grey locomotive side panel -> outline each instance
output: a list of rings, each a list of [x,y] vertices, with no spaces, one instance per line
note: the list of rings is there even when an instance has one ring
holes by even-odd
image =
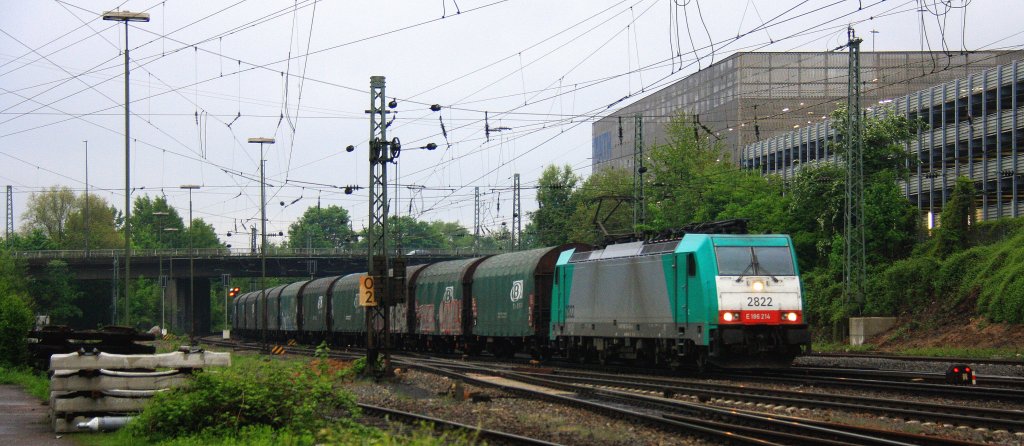
[[[643,337],[674,337],[675,327],[662,264],[661,256],[651,255],[636,257],[622,257],[575,264],[566,313],[565,335],[576,336]]]

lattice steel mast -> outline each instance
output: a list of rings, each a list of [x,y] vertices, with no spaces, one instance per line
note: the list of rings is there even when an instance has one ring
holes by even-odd
[[[846,302],[854,302],[859,306],[863,303],[866,275],[864,210],[863,127],[860,94],[860,44],[863,40],[856,37],[853,28],[848,28],[849,64],[847,110],[848,114],[847,129],[847,150],[846,163],[847,171],[845,204],[846,204],[844,236],[845,240],[844,287]]]
[[[647,171],[643,164],[643,119],[641,114],[635,114],[635,121],[634,155],[633,160],[633,224],[634,230],[640,225],[645,224],[646,218],[646,210],[644,198],[644,193],[643,174]]]
[[[392,261],[389,257],[388,239],[389,235],[388,221],[387,168],[388,163],[396,163],[402,148],[397,137],[388,142],[386,138],[387,123],[386,116],[389,111],[385,109],[385,76],[371,76],[370,109],[366,111],[370,116],[370,148],[369,152],[370,172],[369,197],[369,224],[367,228],[368,248],[368,274],[373,278],[375,303],[366,307],[367,353],[366,373],[378,377],[391,373],[389,352],[390,344],[389,328],[390,324],[390,306],[404,301],[405,260],[400,256]],[[386,105],[391,108],[397,107],[397,102],[393,100]],[[383,359],[379,365],[378,358]]]
[[[520,174],[514,174],[513,197],[513,204],[512,245],[511,250],[515,251],[521,249],[522,227],[521,205],[520,182]]]
[[[13,189],[11,185],[6,185],[6,227],[5,236],[9,244],[11,234],[14,232],[13,202]]]
[[[481,229],[481,221],[480,214],[481,210],[480,205],[480,191],[478,186],[474,188],[474,229],[473,236],[474,234],[473,245],[475,250],[479,248],[479,240]]]

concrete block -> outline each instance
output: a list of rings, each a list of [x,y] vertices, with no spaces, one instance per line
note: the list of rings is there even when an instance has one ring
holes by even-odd
[[[849,326],[850,340],[850,345],[862,345],[868,338],[891,329],[897,322],[897,318],[893,317],[860,317],[858,318],[850,318]]]
[[[61,370],[132,369],[181,368],[203,368],[213,366],[230,366],[230,353],[222,352],[209,352],[191,353],[176,352],[171,353],[148,355],[121,355],[102,353],[95,355],[81,355],[77,353],[51,355],[50,366],[50,371]]]

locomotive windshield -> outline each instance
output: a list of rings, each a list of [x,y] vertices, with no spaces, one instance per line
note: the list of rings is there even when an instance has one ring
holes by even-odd
[[[718,262],[719,274],[729,276],[758,275],[765,275],[780,276],[795,275],[794,266],[789,247],[745,247],[721,246],[716,248]]]

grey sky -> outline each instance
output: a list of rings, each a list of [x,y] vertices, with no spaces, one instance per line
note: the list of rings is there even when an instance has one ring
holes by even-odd
[[[827,50],[845,43],[845,25],[853,24],[868,50],[921,50],[921,17],[931,50],[971,50],[1021,47],[1024,31],[1016,19],[1019,1],[959,0],[948,10],[943,2],[634,0],[510,1],[231,1],[224,2],[92,1],[0,1],[0,185],[14,185],[17,227],[29,193],[57,184],[84,190],[84,140],[89,140],[91,188],[121,209],[124,203],[123,87],[124,26],[100,20],[99,13],[114,8],[150,12],[152,22],[132,25],[129,35],[132,60],[132,184],[138,194],[165,195],[182,214],[188,213],[187,182],[204,186],[194,194],[195,215],[213,224],[224,241],[243,247],[247,239],[223,235],[259,222],[258,145],[245,144],[248,137],[274,136],[278,143],[268,147],[268,232],[284,231],[308,206],[336,204],[349,209],[359,230],[366,221],[366,190],[346,196],[339,187],[367,184],[368,88],[370,75],[387,76],[387,96],[400,102],[388,137],[400,137],[405,148],[399,163],[399,197],[391,210],[429,220],[456,220],[472,228],[474,185],[484,193],[484,226],[495,228],[512,217],[512,174],[522,174],[524,210],[535,210],[533,185],[545,164],[571,164],[582,176],[590,173],[590,122],[623,96],[622,106],[699,68],[692,48],[696,46],[701,68],[738,50]],[[484,111],[489,112],[491,126],[511,127],[484,140]],[[438,144],[436,151],[413,150],[430,142]],[[448,143],[441,134],[439,117],[444,120]],[[427,109],[434,103],[444,106],[439,114]],[[671,24],[678,17],[678,34]]]

